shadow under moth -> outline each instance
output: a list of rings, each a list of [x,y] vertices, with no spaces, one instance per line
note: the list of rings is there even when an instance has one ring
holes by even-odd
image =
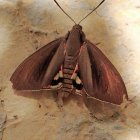
[[[123,99],[128,99],[127,92],[123,81],[120,75],[116,69],[113,65],[103,53],[93,44],[85,38],[85,35],[80,24],[83,20],[99,7],[105,0],[104,0],[86,16],[77,24],[61,7],[56,0],[54,0],[57,5],[75,24],[72,29],[72,30],[68,32],[66,36],[55,40],[49,43],[34,53],[22,62],[15,71],[10,79],[13,84],[13,88],[17,90],[56,90],[58,94],[58,105],[61,106],[63,105],[63,99],[68,97],[71,94],[77,94],[83,96],[94,98],[101,101],[119,105],[123,102]]]

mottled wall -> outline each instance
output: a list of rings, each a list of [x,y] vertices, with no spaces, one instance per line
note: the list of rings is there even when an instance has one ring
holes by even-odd
[[[15,95],[10,83],[9,78],[19,64],[28,56],[48,42],[60,36],[63,36],[72,28],[73,24],[61,11],[52,0],[23,0],[19,1],[13,0],[0,0],[0,99],[3,100],[0,110],[3,118],[7,113],[7,120],[3,135],[3,140],[66,140],[133,140],[140,140],[140,91],[139,93],[140,85],[140,47],[139,49],[140,41],[139,37],[140,35],[140,0],[107,0],[98,10],[85,20],[82,24],[86,37],[94,43],[99,43],[98,46],[111,61],[122,75],[128,91],[129,98],[134,100],[126,109],[121,109],[121,111],[115,110],[117,112],[111,117],[106,115],[106,111],[109,115],[111,110],[105,110],[102,105],[103,110],[98,112],[94,110],[97,117],[102,119],[98,120],[90,115],[88,109],[82,104],[78,102],[79,98],[73,98],[65,104],[63,111],[60,111],[56,103],[52,92],[32,93],[37,95],[33,98],[27,98]],[[78,21],[96,5],[100,2],[99,1],[87,0],[83,0],[79,1],[75,0],[67,1],[69,0],[58,0],[59,2],[74,19]],[[1,125],[4,121],[0,121]],[[41,96],[37,96],[38,93]],[[30,93],[24,93],[27,94],[32,94]]]

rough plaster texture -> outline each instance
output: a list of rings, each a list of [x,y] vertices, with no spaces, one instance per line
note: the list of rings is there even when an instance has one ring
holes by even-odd
[[[0,117],[0,130],[4,127],[3,140],[66,140],[140,140],[140,91],[139,93],[140,84],[140,41],[139,37],[140,33],[140,0],[108,0],[97,10],[98,12],[93,14],[82,23],[83,29],[88,39],[95,43],[99,43],[98,46],[111,61],[122,75],[127,88],[129,97],[133,101],[125,108],[116,108],[98,103],[96,104],[94,100],[89,100],[89,104],[88,109],[85,105],[78,101],[80,97],[72,97],[65,103],[63,111],[60,111],[57,105],[54,97],[55,93],[45,91],[32,93],[24,93],[31,98],[17,96],[11,86],[9,79],[11,75],[19,64],[27,57],[48,42],[60,36],[63,36],[72,28],[73,24],[60,10],[52,0],[24,0],[20,1],[14,0],[0,0],[0,98],[2,101]],[[99,3],[99,1],[87,0],[83,0],[79,1],[75,0],[59,0],[59,2],[66,10],[66,11],[78,21],[87,13],[90,11],[95,4]],[[5,112],[7,115],[7,120],[5,126],[2,126],[6,117]],[[100,111],[95,105],[101,106]],[[92,117],[93,113],[98,119]],[[93,112],[92,115],[88,112]]]

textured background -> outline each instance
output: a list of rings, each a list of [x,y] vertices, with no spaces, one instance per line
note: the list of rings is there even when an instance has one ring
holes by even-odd
[[[85,20],[82,24],[86,37],[94,43],[100,43],[98,46],[111,61],[122,75],[127,88],[130,99],[133,99],[133,103],[129,104],[127,108],[118,110],[113,108],[113,116],[111,110],[102,105],[100,112],[96,109],[91,110],[91,108],[87,109],[84,105],[78,102],[79,97],[72,98],[65,104],[63,112],[58,109],[52,92],[24,93],[30,95],[35,94],[34,98],[28,98],[15,95],[10,83],[9,78],[16,68],[23,60],[42,46],[52,40],[60,36],[63,36],[72,28],[73,24],[61,11],[52,0],[23,0],[19,1],[15,0],[0,0],[0,98],[2,102],[0,109],[1,112],[0,117],[0,130],[5,117],[5,112],[7,115],[7,121],[4,127],[3,140],[66,140],[140,140],[140,91],[139,93],[140,85],[140,37],[140,0],[108,0],[93,14]],[[100,1],[90,0],[79,0],[81,1],[73,0],[70,1],[66,0],[58,0],[60,4],[64,7],[69,14],[78,21],[96,5]],[[89,110],[94,112],[99,119],[97,119],[89,114]]]

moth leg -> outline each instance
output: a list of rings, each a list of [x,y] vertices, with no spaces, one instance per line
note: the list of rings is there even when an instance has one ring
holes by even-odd
[[[88,100],[89,95],[87,95],[87,94],[84,88],[83,88],[81,92],[83,101],[84,101],[85,105],[89,110],[89,115],[94,118],[98,120],[98,119],[90,109],[91,108],[93,107],[89,106],[90,105],[90,101],[89,103]]]
[[[58,91],[57,102],[59,108],[61,109],[63,107],[63,103],[64,93],[60,91]]]
[[[81,98],[83,99],[81,99],[84,104],[87,105],[88,103],[87,99],[87,95],[84,89],[85,88],[82,88],[80,94],[81,92]]]

